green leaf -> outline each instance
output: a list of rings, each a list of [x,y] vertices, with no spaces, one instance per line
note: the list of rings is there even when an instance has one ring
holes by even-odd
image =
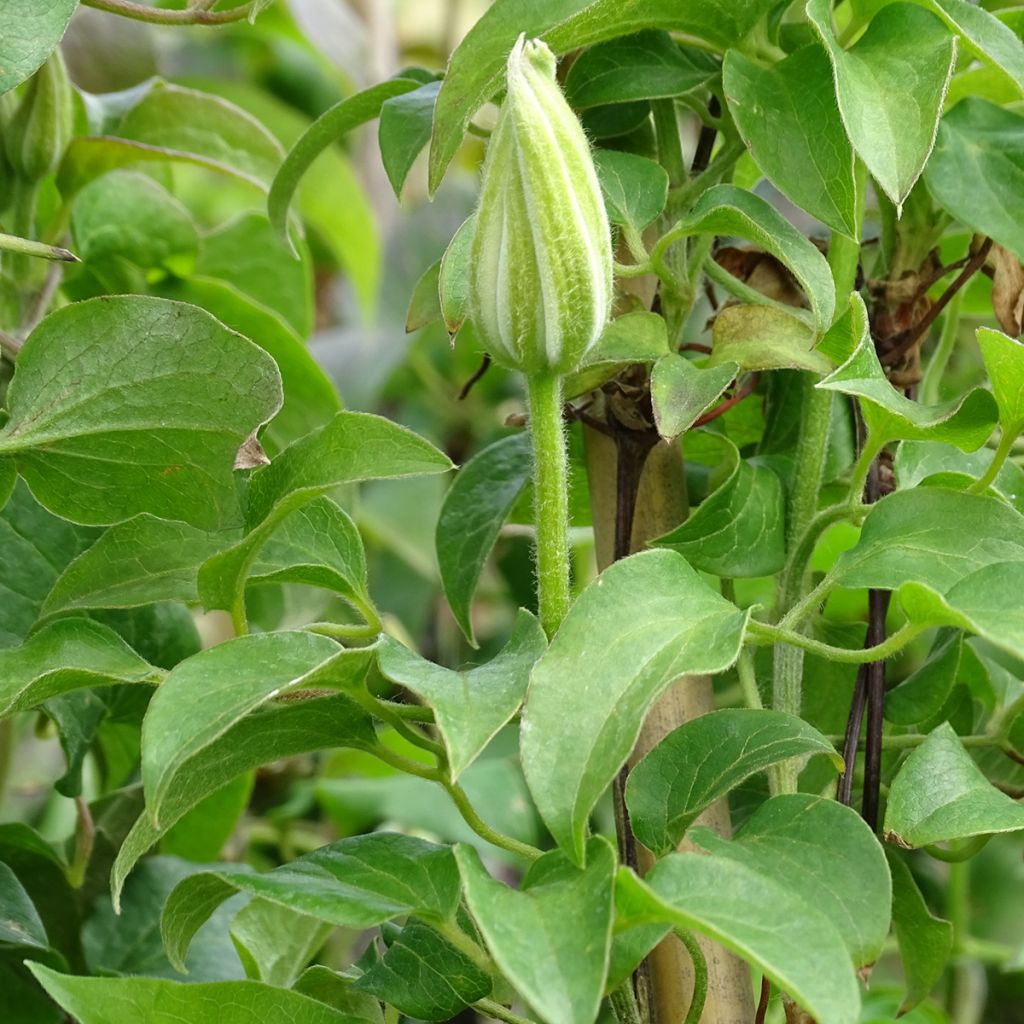
[[[585,50],[572,64],[564,84],[566,97],[571,106],[579,110],[607,104],[619,104],[635,101],[679,96],[703,86],[716,72],[719,66],[712,56],[694,48],[681,48],[666,31],[646,31],[600,43]]]
[[[422,88],[423,82],[399,77],[375,85],[332,106],[311,124],[294,144],[274,174],[268,197],[268,214],[272,225],[280,238],[292,247],[293,254],[298,255],[288,233],[288,214],[292,199],[304,174],[322,152],[340,140],[346,133],[378,116],[385,100]]]
[[[638,232],[651,224],[663,210],[667,199],[669,181],[667,172],[655,161],[629,153],[607,150],[599,150],[593,155],[609,219],[613,224],[626,225]]]
[[[959,671],[963,649],[963,635],[957,631],[939,635],[927,661],[898,685],[886,693],[884,712],[887,720],[897,725],[908,726],[928,721],[941,711],[953,689]]]
[[[59,43],[71,17],[78,5],[78,0],[58,0],[40,5],[37,0],[7,0],[0,12],[0,94],[6,93],[30,77],[42,64]]]
[[[529,479],[532,471],[532,451],[529,435],[520,432],[501,439],[478,453],[461,468],[446,496],[439,515],[435,535],[437,559],[445,596],[457,622],[471,644],[476,645],[471,617],[472,600],[485,562],[509,513]]]
[[[15,453],[20,471],[38,499],[55,513],[80,522],[110,524],[145,511],[211,529],[238,524],[239,508],[232,468],[238,448],[280,405],[280,378],[271,357],[196,307],[150,297],[117,295],[74,304],[51,313],[25,341],[7,397],[10,419],[0,434],[0,452]]]
[[[371,718],[344,696],[330,696],[294,702],[273,704],[238,721],[224,733],[218,742],[201,750],[198,755],[182,765],[160,811],[161,827],[155,826],[146,812],[139,817],[120,848],[111,873],[111,888],[116,908],[124,881],[140,858],[176,823],[191,809],[243,773],[263,765],[313,751],[337,747],[349,747],[366,750],[376,746],[376,735]]]
[[[34,498],[24,481],[18,481],[8,502],[0,511],[0,598],[4,610],[0,620],[0,649],[16,646],[27,637],[54,582],[68,563],[91,545],[99,534],[99,530],[77,526],[48,512]]]
[[[94,270],[102,277],[105,261],[124,259],[140,268],[165,268],[180,274],[189,274],[194,266],[199,244],[198,232],[190,213],[180,202],[152,178],[137,171],[115,170],[91,182],[76,196],[71,213],[71,228],[76,253],[86,264],[97,264]]]
[[[830,742],[815,729],[796,717],[775,711],[746,709],[724,709],[705,714],[675,729],[631,770],[626,788],[626,799],[635,836],[658,856],[673,850],[702,811],[751,776],[792,758],[827,754],[840,771],[843,763]]]
[[[281,905],[255,898],[236,914],[230,926],[230,936],[246,968],[247,975],[255,980],[279,987],[291,987],[302,971],[322,947],[333,930],[330,925],[294,911]],[[315,993],[295,986],[297,991],[318,999]]]
[[[971,758],[953,729],[947,722],[935,728],[922,745],[911,752],[891,783],[883,827],[886,840],[911,849],[946,841],[970,838],[975,836],[1024,830],[1024,807],[993,786]]]
[[[535,617],[525,610],[519,610],[512,636],[500,653],[487,663],[459,671],[431,663],[397,642],[386,637],[378,655],[379,669],[385,677],[417,694],[435,713],[435,719],[448,752],[451,777],[455,780],[472,763],[496,734],[518,710],[526,693],[531,669],[546,647],[545,635]]]
[[[151,1024],[209,1024],[214,1019],[220,1024],[264,1024],[268,1019],[307,1024],[350,1024],[353,1019],[321,1003],[293,991],[275,988],[253,981],[232,981],[195,984],[139,977],[121,978],[88,978],[60,974],[39,964],[32,964],[29,968],[51,997],[83,1024],[130,1024],[141,1021]]]
[[[373,1024],[385,1024],[380,1003],[372,996],[354,990],[354,983],[352,979],[321,965],[314,965],[304,972],[292,988],[297,991],[316,999],[345,1013],[350,1017]]]
[[[342,484],[371,479],[394,478],[444,472],[453,467],[449,459],[426,440],[385,418],[365,413],[341,412],[325,425],[292,444],[269,465],[254,471],[250,479],[248,519],[250,531],[242,541],[207,561],[200,570],[199,583],[200,597],[207,608],[234,609],[242,597],[245,581],[261,548],[285,517]]]
[[[149,705],[142,731],[142,775],[150,816],[157,827],[168,824],[160,811],[183,768],[222,738],[239,721],[273,699],[295,690],[313,688],[347,689],[360,687],[376,652],[372,648],[344,649],[326,637],[304,632],[283,632],[242,636],[188,658],[169,673]]]
[[[671,230],[677,236],[705,233],[745,238],[769,252],[789,268],[808,298],[817,332],[822,335],[831,325],[835,309],[835,286],[826,260],[812,242],[800,232],[768,202],[755,194],[728,184],[721,184],[711,188],[702,195],[689,214]]]
[[[441,260],[437,260],[429,266],[417,282],[414,288],[407,312],[405,324],[406,333],[412,333],[442,318],[440,302],[439,287]]]
[[[126,608],[167,600],[194,602],[198,599],[196,580],[199,565],[238,535],[233,531],[211,534],[186,524],[143,514],[108,528],[93,545],[70,563],[54,584],[39,613],[46,616],[77,609]]]
[[[736,49],[728,51],[723,68],[723,84],[730,111],[744,141],[761,171],[795,204],[836,231],[854,239],[858,238],[857,202],[853,152],[836,103],[831,62],[820,46],[812,44],[767,67],[753,62]]]
[[[978,449],[991,434],[997,419],[997,407],[991,393],[981,388],[973,389],[960,399],[934,406],[926,406],[908,399],[889,382],[879,362],[868,326],[867,311],[859,295],[855,293],[851,298],[854,335],[858,340],[856,348],[847,360],[816,386],[856,396],[872,441],[880,445],[891,440],[928,440],[945,442],[967,451]]]
[[[741,458],[735,445],[723,438],[726,449],[724,467],[727,474],[718,488],[676,529],[652,542],[656,546],[678,551],[695,569],[729,577],[754,577],[772,575],[781,569],[785,561],[785,502],[781,479],[768,465]]]
[[[31,899],[14,872],[8,865],[0,861],[0,948],[15,947],[26,949],[49,950],[49,942],[44,925]]]
[[[849,140],[876,181],[899,210],[924,167],[932,150],[944,97],[955,63],[956,39],[935,15],[905,2],[888,5],[873,18],[866,31],[849,50],[843,50],[832,28],[830,0],[808,0],[807,13],[831,58],[834,70],[836,98]]]
[[[271,458],[291,443],[327,423],[342,407],[334,386],[291,326],[275,311],[246,295],[228,281],[207,277],[193,276],[186,280],[170,281],[160,289],[166,297],[201,307],[213,315],[225,326],[254,341],[274,359],[280,374],[283,393],[283,404],[260,434],[260,440]]]
[[[978,330],[977,337],[993,392],[999,408],[999,420],[1004,434],[1015,437],[1024,430],[1024,344],[996,330],[982,327]]]
[[[1014,81],[1018,90],[1024,92],[1024,44],[1019,36],[991,12],[966,0],[915,0],[939,16],[953,32],[960,34],[968,49],[977,57],[994,65],[1003,71]]]
[[[103,975],[145,975],[170,979],[176,978],[178,974],[165,955],[156,923],[162,907],[175,886],[202,868],[173,857],[161,856],[148,859],[127,884],[120,912],[116,915],[109,899],[100,899],[82,930],[83,949],[89,973]],[[197,936],[185,965],[194,982],[225,981],[244,977],[243,969],[228,934],[228,926],[235,908],[226,907],[212,917]]]
[[[710,368],[698,367],[690,360],[676,353],[671,353],[658,359],[651,372],[651,397],[656,424],[660,435],[667,440],[673,440],[688,430],[705,411],[715,404],[735,378],[739,367],[734,363],[724,363]]]
[[[799,369],[817,373],[826,373],[833,368],[828,358],[813,347],[816,339],[815,331],[799,317],[776,307],[759,304],[743,304],[725,306],[715,317],[712,329],[712,353],[707,365],[734,364],[745,370]]]
[[[613,912],[614,853],[606,838],[594,837],[587,844],[587,867],[578,869],[559,851],[547,854],[532,865],[518,892],[491,878],[474,849],[461,845],[454,848],[464,884],[466,901],[495,963],[546,1024],[591,1024],[597,1017],[609,960]]]
[[[378,138],[383,165],[396,196],[400,199],[403,186],[416,158],[430,140],[435,102],[442,83],[438,81],[431,81],[412,91],[385,100],[380,111]]]
[[[455,336],[468,316],[470,279],[470,265],[476,220],[475,212],[464,221],[452,238],[441,259],[438,278],[438,292],[442,317],[449,334]]]
[[[615,563],[581,594],[534,670],[524,714],[521,752],[525,775],[538,810],[558,844],[575,863],[583,862],[586,824],[591,811],[632,750],[648,708],[673,681],[683,674],[722,671],[736,661],[748,615],[720,597],[678,553],[653,549]]]
[[[940,978],[952,951],[954,937],[952,923],[932,915],[904,859],[892,849],[886,849],[892,879],[893,895],[892,918],[905,978],[906,994],[900,1007],[901,1014],[911,1010],[928,996]]]
[[[599,387],[629,365],[639,363],[654,363],[671,352],[668,341],[667,327],[662,316],[645,311],[634,311],[612,320],[606,327],[593,348],[589,351],[581,368],[566,378],[564,388],[566,398],[573,398]]]
[[[1010,212],[1024,187],[1024,115],[975,97],[968,97],[951,109],[941,121],[933,155],[926,168],[925,182],[936,202],[955,218],[974,230],[988,235],[1024,260],[1024,228]]]
[[[880,956],[890,926],[891,886],[887,861],[876,837],[857,812],[832,800],[806,794],[784,794],[769,799],[756,810],[733,841],[724,840],[709,828],[694,829],[690,837],[714,856],[730,859],[768,877],[779,880],[806,903],[824,914],[842,936],[855,967],[871,966]]]
[[[965,453],[951,446],[935,442],[902,442],[897,450],[894,462],[894,468],[900,488],[910,488],[922,485],[940,487],[957,490],[967,490],[987,471],[995,455],[995,450],[986,447],[971,453]],[[1024,470],[1008,459],[1002,467],[986,493],[992,493],[1003,498],[1018,511],[1024,513]]]
[[[0,511],[6,506],[12,495],[17,481],[17,473],[15,464],[13,460],[5,458],[0,460]]]
[[[738,5],[728,0],[653,0],[641,6],[623,5],[620,0],[551,0],[540,7],[517,0],[499,0],[480,18],[451,57],[435,110],[434,131],[431,147],[429,186],[432,194],[437,189],[462,140],[463,134],[476,111],[499,91],[507,57],[520,32],[529,37],[542,36],[557,54],[650,29],[681,32],[711,44],[712,48],[723,50],[743,40],[773,5],[774,0],[754,0]]]
[[[841,554],[827,578],[841,586],[896,590],[907,581],[920,581],[942,594],[948,591],[958,582],[982,567],[1011,562],[1024,562],[1024,517],[999,500],[979,495],[969,495],[941,488],[917,488],[897,491],[873,505],[866,517],[857,545]]]
[[[202,237],[196,272],[200,276],[218,279],[233,286],[259,305],[273,310],[286,320],[301,339],[309,338],[314,325],[313,266],[308,251],[302,246],[299,260],[292,259],[283,247],[276,243],[276,236],[266,216],[251,211],[241,213]],[[263,345],[262,337],[252,335]]]
[[[233,177],[266,192],[284,154],[276,139],[254,117],[218,96],[157,81],[143,95],[140,101],[128,110],[112,134],[75,137],[66,151],[57,174],[58,189],[69,198],[90,181],[116,168],[153,161],[185,162]]]
[[[822,1024],[856,1024],[859,1018],[860,992],[848,950],[835,925],[816,907],[810,905],[772,875],[766,875],[732,859],[715,855],[671,854],[658,863],[642,881],[628,869],[620,869],[617,880],[617,926],[663,922],[702,933],[758,968],[777,986]]]
[[[160,848],[162,853],[180,857],[196,863],[207,863],[217,860],[246,810],[254,788],[254,774],[250,772],[241,775],[204,799],[180,819],[161,839]]]
[[[369,603],[365,554],[359,532],[351,518],[328,497],[317,499],[287,516],[259,552],[252,566],[251,581],[255,583],[270,582],[302,583],[331,590],[350,601],[360,610],[365,610]]]
[[[404,927],[383,955],[355,984],[357,990],[371,993],[412,1019],[427,1021],[447,1021],[478,1000],[488,996],[492,987],[490,977],[465,954],[455,948],[430,928],[414,919]]]
[[[452,918],[459,903],[459,876],[452,850],[414,837],[391,833],[377,833],[337,841],[269,872],[257,873],[246,865],[220,865],[184,878],[169,895],[163,910],[161,929],[168,958],[180,970],[191,939],[216,908],[237,892],[243,892],[339,927],[366,929],[396,917],[415,914],[435,922]]]
[[[0,652],[0,717],[36,706],[56,695],[79,689],[112,684],[157,683],[163,674],[140,657],[110,629],[88,619],[73,618],[59,620],[41,629],[19,647]]]

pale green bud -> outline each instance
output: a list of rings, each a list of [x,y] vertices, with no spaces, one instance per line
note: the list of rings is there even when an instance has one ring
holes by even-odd
[[[520,38],[508,58],[506,95],[486,155],[471,261],[470,312],[485,348],[498,363],[531,374],[549,372],[563,375],[576,370],[608,321],[612,295],[612,264],[611,233],[587,139],[555,80],[555,58],[543,41]]]
[[[24,181],[32,183],[39,181],[55,170],[72,136],[73,126],[73,103],[71,86],[67,70],[59,50],[56,50],[31,79],[19,106],[4,134],[6,154],[14,173]]]

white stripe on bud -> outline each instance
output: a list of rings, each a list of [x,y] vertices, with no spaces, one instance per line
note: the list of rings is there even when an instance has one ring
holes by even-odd
[[[612,297],[612,254],[610,229],[588,141],[555,80],[555,58],[545,43],[520,37],[510,54],[507,67],[507,92],[487,151],[473,246],[470,293],[472,318],[486,349],[498,363],[529,373],[549,372],[564,375],[576,369],[607,323]]]

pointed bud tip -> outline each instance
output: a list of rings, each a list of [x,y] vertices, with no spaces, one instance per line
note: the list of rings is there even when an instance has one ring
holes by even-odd
[[[527,40],[525,33],[521,33],[511,51],[508,60],[507,71],[509,79],[524,72],[524,62],[528,63],[533,68],[553,80],[556,76],[557,61],[554,54],[544,41],[538,38]]]

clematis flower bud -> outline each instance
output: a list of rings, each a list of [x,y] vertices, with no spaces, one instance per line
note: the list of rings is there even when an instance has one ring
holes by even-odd
[[[555,80],[555,56],[541,40],[527,41],[521,36],[508,57],[506,96],[488,146],[472,250],[469,310],[485,348],[498,363],[530,374],[545,373],[564,375],[576,369],[607,323],[612,295],[612,254],[610,229],[587,139]]]
[[[71,85],[62,56],[57,49],[48,59],[31,80],[5,134],[6,155],[15,174],[24,181],[31,183],[37,182],[55,170],[72,136],[73,106]]]

